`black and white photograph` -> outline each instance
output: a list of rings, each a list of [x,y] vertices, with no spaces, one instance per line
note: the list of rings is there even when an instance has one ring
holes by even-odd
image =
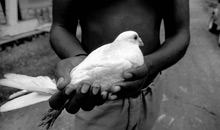
[[[220,0],[93,0],[0,0],[0,130],[220,130]]]

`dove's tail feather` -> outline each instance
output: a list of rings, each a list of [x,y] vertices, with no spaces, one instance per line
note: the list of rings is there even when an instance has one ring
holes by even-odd
[[[5,79],[1,79],[0,81],[0,85],[9,87],[16,88],[33,92],[39,92],[52,94],[57,91],[55,82],[50,78],[46,76],[42,76],[34,77],[24,75],[9,73],[4,75]]]
[[[62,112],[64,108],[63,106],[60,110],[50,109],[49,109],[48,113],[47,113],[43,116],[42,121],[39,125],[39,126],[46,127],[47,130],[49,130],[53,125],[55,121]]]
[[[13,99],[24,95],[30,93],[30,92],[26,90],[22,90],[17,92],[16,92],[12,94],[9,96],[9,100],[12,100]]]
[[[5,112],[21,108],[35,104],[41,102],[46,101],[52,96],[50,95],[45,95],[34,92],[30,93],[26,95],[16,98],[7,102],[0,107],[0,112]]]
[[[21,89],[22,91],[17,92],[13,94],[9,97],[10,101],[7,102],[0,107],[0,112],[4,112],[13,110],[17,109],[31,105],[48,100],[56,91],[57,93],[56,85],[54,81],[48,77],[47,76],[43,76],[33,77],[24,75],[9,73],[10,74],[5,74],[5,79],[0,79],[0,86],[4,86]]]

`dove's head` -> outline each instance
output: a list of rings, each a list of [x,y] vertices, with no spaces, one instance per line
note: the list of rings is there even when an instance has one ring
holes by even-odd
[[[128,41],[132,43],[136,44],[140,46],[144,46],[144,45],[141,39],[138,34],[134,31],[126,31],[120,34],[119,35],[115,40],[118,41]]]

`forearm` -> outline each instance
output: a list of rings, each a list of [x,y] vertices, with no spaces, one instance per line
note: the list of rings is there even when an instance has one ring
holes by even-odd
[[[145,61],[148,66],[149,70],[149,75],[154,75],[173,65],[181,59],[184,55],[187,49],[190,39],[190,35],[188,29],[186,29],[181,31],[175,35],[165,40],[165,41],[159,49],[153,53],[145,56]]]
[[[73,34],[69,32],[64,28],[60,26],[56,25],[54,25],[51,30],[50,37],[50,42],[51,46],[59,57],[62,59],[75,56],[81,54],[86,54],[86,53],[83,49],[81,45],[79,40],[76,38],[75,34]]]

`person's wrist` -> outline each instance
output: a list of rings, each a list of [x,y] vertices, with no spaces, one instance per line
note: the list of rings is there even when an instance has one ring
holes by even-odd
[[[74,67],[83,61],[87,56],[88,55],[84,53],[82,54],[78,54],[71,57],[69,57],[69,60],[73,66]]]
[[[150,81],[150,82],[157,76],[160,71],[159,71],[156,69],[154,64],[150,57],[146,56],[145,57],[145,64],[147,68],[148,72],[147,76],[148,74],[148,81]]]
[[[148,71],[147,75],[149,76],[150,75],[154,74],[155,72],[154,64],[153,63],[150,56],[148,57],[149,56],[145,56],[144,59],[144,63]]]

